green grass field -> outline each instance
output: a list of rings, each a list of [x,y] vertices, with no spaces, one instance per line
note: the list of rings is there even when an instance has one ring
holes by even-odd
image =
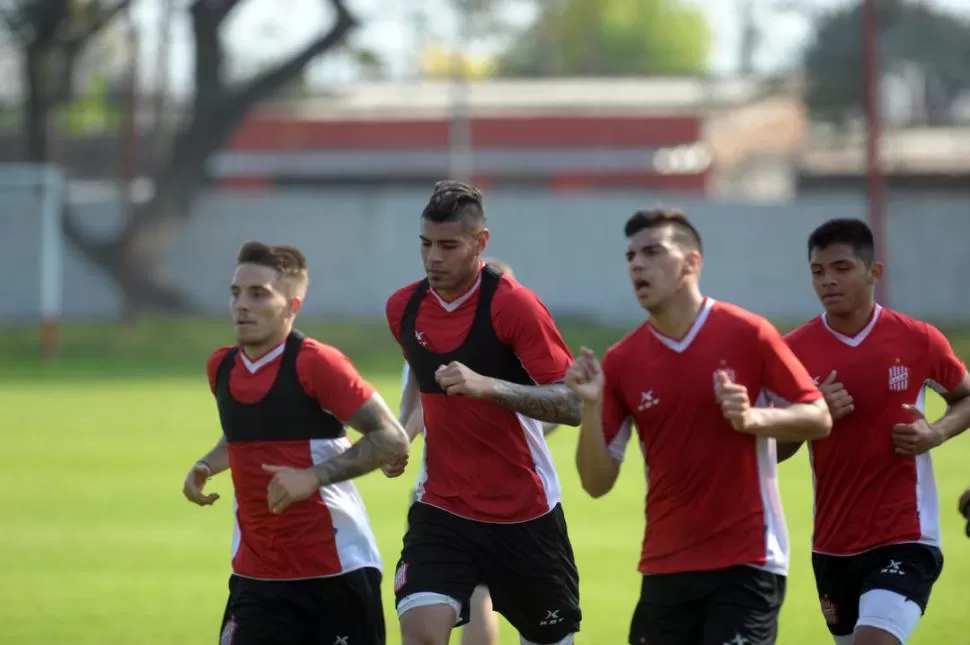
[[[216,411],[204,377],[204,360],[210,350],[228,339],[228,326],[220,323],[157,323],[132,327],[75,327],[65,331],[63,357],[54,365],[38,365],[32,329],[6,329],[0,339],[0,575],[0,643],[14,645],[149,645],[200,645],[214,643],[225,600],[232,518],[231,486],[225,474],[212,484],[224,497],[212,508],[193,507],[180,494],[184,472],[219,436]],[[580,642],[589,645],[623,644],[639,586],[636,566],[642,529],[644,484],[642,467],[633,448],[616,489],[604,499],[591,500],[581,491],[573,464],[576,430],[564,427],[549,438],[564,487],[564,503],[581,574],[584,620]],[[970,481],[961,438],[935,454],[948,561],[927,614],[912,642],[917,645],[953,645],[966,642],[970,626],[966,591],[970,573],[970,547],[955,509],[957,496]],[[831,644],[819,610],[810,567],[811,482],[804,452],[781,468],[782,490],[794,550],[788,595],[782,616],[780,644],[795,645]],[[359,481],[385,560],[385,595],[390,644],[399,644],[389,585],[400,546],[412,474],[394,481],[375,473]],[[305,330],[344,349],[391,402],[398,401],[400,356],[379,324],[304,325]],[[562,326],[571,348],[586,343],[601,351],[622,332],[576,324]],[[970,358],[970,332],[950,334],[963,358]],[[505,624],[502,643],[519,642]]]

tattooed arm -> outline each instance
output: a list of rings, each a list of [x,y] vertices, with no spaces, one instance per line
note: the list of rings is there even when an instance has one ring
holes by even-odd
[[[313,470],[320,487],[361,476],[407,455],[410,442],[404,429],[379,394],[375,393],[346,423],[364,435],[350,449],[315,466]]]
[[[546,423],[563,424],[574,426],[579,425],[581,418],[581,406],[579,398],[563,382],[547,385],[521,385],[495,379],[492,385],[492,392],[488,398],[514,411]]]

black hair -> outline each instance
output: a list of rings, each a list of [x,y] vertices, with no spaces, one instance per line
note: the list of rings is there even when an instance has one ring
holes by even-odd
[[[432,222],[450,222],[463,220],[474,225],[483,225],[485,221],[482,191],[467,183],[451,180],[444,180],[436,183],[432,195],[422,213],[422,218]]]
[[[813,250],[817,249],[822,250],[836,244],[843,244],[852,248],[855,255],[868,265],[875,261],[875,245],[873,233],[867,223],[863,220],[851,218],[841,218],[828,221],[821,225],[812,232],[808,239],[807,248],[809,259]]]
[[[669,225],[674,228],[680,244],[693,248],[703,254],[703,244],[700,234],[687,217],[683,210],[658,208],[649,210],[636,211],[627,221],[624,228],[624,233],[627,239],[645,229],[656,228]]]

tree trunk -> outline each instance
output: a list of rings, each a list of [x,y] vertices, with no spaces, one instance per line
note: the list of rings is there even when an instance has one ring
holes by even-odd
[[[65,235],[85,256],[131,296],[134,311],[192,312],[197,306],[179,286],[171,283],[163,273],[165,255],[192,215],[192,205],[206,179],[206,163],[210,156],[226,145],[238,126],[259,102],[271,96],[302,71],[311,60],[340,44],[356,22],[344,5],[344,0],[328,0],[336,13],[336,20],[320,37],[290,57],[238,87],[226,87],[222,75],[223,54],[219,38],[219,26],[239,0],[229,0],[221,5],[197,0],[191,8],[196,46],[195,80],[196,90],[193,113],[188,123],[178,131],[168,158],[154,178],[154,195],[149,202],[135,209],[120,235],[106,244],[90,240],[67,212],[64,223]]]

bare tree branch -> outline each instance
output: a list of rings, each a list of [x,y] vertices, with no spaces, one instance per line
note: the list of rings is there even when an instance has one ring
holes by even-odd
[[[234,94],[239,106],[247,110],[252,105],[269,97],[299,73],[314,58],[340,44],[351,30],[357,25],[357,21],[347,7],[344,0],[328,0],[335,14],[335,20],[328,31],[286,60],[245,82]]]

